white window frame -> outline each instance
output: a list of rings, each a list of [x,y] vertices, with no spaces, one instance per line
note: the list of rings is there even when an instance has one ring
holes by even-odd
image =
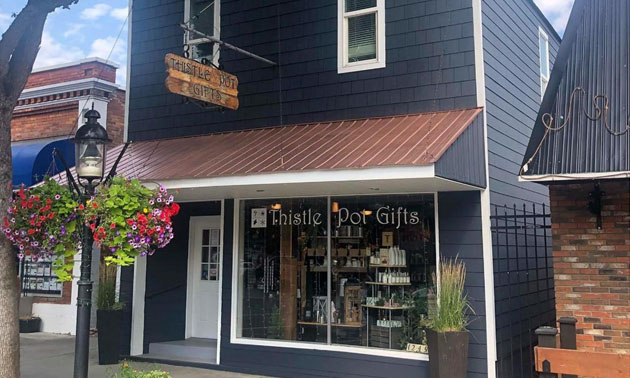
[[[377,0],[376,7],[358,10],[351,12],[345,12],[345,0],[338,0],[338,73],[346,73],[367,70],[382,68],[386,67],[385,30],[385,0]],[[348,62],[348,18],[368,14],[374,13],[377,15],[376,26],[376,58],[369,60],[357,62]]]
[[[549,38],[546,32],[540,26],[539,28],[538,38],[539,44],[539,50],[538,48],[539,56],[540,85],[541,91],[541,101],[544,96],[546,90],[549,83],[550,75],[551,71],[549,49]],[[540,53],[543,46],[540,45],[541,37],[544,41],[544,49],[546,52],[547,61],[546,63],[547,71],[545,74],[543,71],[543,57],[541,53]]]
[[[401,359],[427,361],[429,360],[428,354],[407,352],[408,351],[383,349],[372,347],[355,346],[298,341],[248,338],[239,336],[237,332],[238,319],[242,317],[242,306],[240,302],[242,285],[239,279],[239,268],[241,256],[241,247],[243,243],[241,236],[241,230],[240,207],[241,201],[252,200],[259,200],[265,198],[234,198],[233,241],[232,280],[232,289],[230,319],[230,343],[235,344],[285,348],[342,352],[374,356],[391,357]],[[439,223],[438,200],[438,192],[418,192],[414,195],[433,194],[434,204],[435,234],[436,271],[439,276],[440,264]],[[284,197],[282,198],[328,198],[329,202],[336,195]],[[411,193],[380,193],[376,194],[357,194],[357,196],[396,195],[407,195]]]
[[[221,13],[220,8],[221,0],[214,0],[214,20],[213,24],[214,28],[214,32],[212,36],[218,39],[220,39],[221,24],[220,19],[220,15]],[[184,43],[189,45],[193,47],[200,44],[207,43],[203,38],[194,38],[190,36],[195,34],[186,31],[184,34]],[[184,23],[188,24],[192,15],[190,14],[191,10],[191,0],[185,0],[184,15]],[[219,56],[220,54],[219,45],[215,43],[213,47],[213,57],[214,55],[213,64],[218,66],[219,62]],[[191,57],[192,60],[192,54]]]

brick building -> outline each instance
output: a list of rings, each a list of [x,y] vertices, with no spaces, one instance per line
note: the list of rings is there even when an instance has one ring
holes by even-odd
[[[630,5],[625,1],[590,2],[577,0],[570,19],[528,147],[521,172],[521,181],[537,181],[549,185],[553,230],[553,250],[557,317],[573,317],[577,319],[577,346],[580,350],[629,354],[630,350],[630,126],[629,54],[628,39]]]
[[[29,79],[14,111],[11,124],[13,168],[13,186],[23,185],[30,186],[37,183],[46,175],[57,173],[62,169],[61,162],[52,160],[52,152],[55,147],[61,152],[69,165],[74,165],[74,147],[70,139],[84,122],[80,115],[94,105],[101,115],[100,123],[105,126],[114,144],[120,144],[123,138],[125,103],[125,91],[115,83],[118,65],[98,58],[88,58],[83,60],[34,70]],[[62,333],[74,333],[76,312],[76,281],[59,284],[54,280],[50,262],[33,263],[26,260],[21,263],[22,293],[34,296],[33,314],[42,318],[42,331]]]
[[[31,185],[39,181],[49,168],[52,148],[56,147],[63,151],[70,164],[74,161],[71,144],[68,140],[76,131],[77,126],[83,124],[80,114],[94,105],[101,115],[100,123],[104,125],[115,144],[120,144],[123,138],[125,91],[115,83],[117,66],[98,58],[89,58],[83,60],[34,70],[30,77],[14,111],[11,127],[12,137],[12,149],[14,160],[14,185]]]

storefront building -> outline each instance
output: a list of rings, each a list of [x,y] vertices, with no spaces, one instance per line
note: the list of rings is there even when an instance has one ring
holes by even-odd
[[[171,244],[148,259],[141,259],[121,272],[121,297],[127,302],[122,353],[133,357],[284,377],[393,377],[428,376],[428,356],[407,345],[424,343],[417,328],[427,318],[434,301],[436,268],[441,258],[461,258],[468,267],[467,292],[471,302],[469,377],[495,376],[496,340],[492,237],[490,227],[490,205],[546,201],[547,194],[540,186],[519,183],[511,169],[521,148],[520,128],[531,127],[543,88],[541,61],[551,64],[559,39],[530,0],[511,5],[492,1],[435,2],[335,1],[261,4],[257,1],[169,1],[156,4],[135,0],[132,5],[129,93],[130,97],[126,136],[132,142],[117,172],[178,191],[176,196],[182,207],[174,225],[176,235]],[[164,55],[187,55],[214,64],[238,78],[238,110],[222,110],[168,92],[164,84]],[[188,38],[182,53],[182,22],[274,62],[273,66],[226,48],[213,48],[207,41]],[[496,14],[521,17],[518,33],[492,15]]]

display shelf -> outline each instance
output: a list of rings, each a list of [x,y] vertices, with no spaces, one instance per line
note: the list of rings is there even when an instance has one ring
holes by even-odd
[[[366,284],[371,285],[391,286],[411,286],[411,283],[392,283],[374,282],[365,282]]]
[[[363,326],[360,324],[351,324],[335,323],[331,323],[332,328],[333,327],[350,328],[360,328]],[[327,326],[327,324],[325,323],[312,322],[304,321],[298,321],[297,323],[298,325],[313,326]]]
[[[412,307],[406,306],[400,306],[396,307],[386,306],[382,306],[370,305],[362,304],[362,307],[374,309],[389,310],[407,310],[411,308]]]
[[[370,264],[370,267],[373,268],[407,268],[407,265],[390,265],[374,264]]]
[[[333,272],[344,273],[367,273],[367,268],[363,267],[339,267],[333,266],[332,269]],[[317,267],[313,267],[309,270],[312,272],[327,272],[329,267],[325,266],[315,266]]]

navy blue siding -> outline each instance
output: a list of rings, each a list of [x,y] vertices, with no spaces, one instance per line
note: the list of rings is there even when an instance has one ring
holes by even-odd
[[[133,300],[133,289],[134,269],[133,265],[128,267],[121,267],[119,300],[124,304],[123,311],[123,317],[121,333],[120,348],[120,356],[130,356],[131,331]]]
[[[482,12],[487,110],[488,142],[491,203],[498,205],[513,204],[531,201],[539,203],[548,202],[548,189],[540,184],[518,182],[518,174],[524,153],[537,116],[541,101],[539,43],[539,27],[543,28],[549,37],[550,61],[552,65],[560,44],[554,31],[550,30],[548,23],[530,0],[505,1],[501,0],[483,0]]]
[[[487,377],[486,319],[485,304],[482,233],[480,210],[480,192],[473,191],[469,192],[451,192],[439,193],[438,198],[439,228],[439,248],[442,258],[453,258],[457,256],[466,264],[467,273],[466,282],[466,289],[475,315],[471,314],[469,328],[470,334],[468,377]]]
[[[239,77],[240,108],[235,111],[203,110],[192,104],[184,104],[181,96],[169,94],[164,86],[164,55],[168,53],[182,53],[183,33],[178,25],[183,21],[184,0],[165,0],[161,1],[135,0],[133,6],[131,61],[129,137],[134,141],[297,123],[414,113],[472,107],[476,104],[471,0],[427,1],[386,0],[386,68],[343,74],[337,74],[337,0],[299,1],[224,0],[221,4],[221,39],[279,63],[279,67],[273,67],[226,49],[221,50],[220,63],[223,68]]]
[[[185,339],[186,303],[189,223],[192,216],[221,215],[221,202],[200,202],[198,203],[182,203],[180,214],[173,218],[174,237],[169,245],[147,258],[144,327],[144,353],[148,352],[149,343]]]
[[[435,175],[441,177],[485,188],[486,184],[485,158],[483,138],[483,115],[481,112],[474,121],[448,149],[435,165]]]

